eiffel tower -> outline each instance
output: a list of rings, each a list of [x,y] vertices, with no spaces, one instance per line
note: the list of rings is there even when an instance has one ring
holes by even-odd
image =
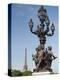
[[[24,67],[24,71],[27,71],[28,70],[27,61],[27,48],[25,48],[25,60]]]

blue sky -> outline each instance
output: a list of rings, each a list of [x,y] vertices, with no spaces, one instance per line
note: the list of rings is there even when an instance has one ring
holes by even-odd
[[[12,52],[11,50],[12,56],[12,67],[13,69],[17,69],[22,70],[24,65],[25,48],[27,48],[27,52],[28,66],[31,71],[32,69],[34,66],[32,59],[32,54],[34,53],[35,55],[35,48],[39,45],[39,41],[38,37],[32,34],[29,30],[28,21],[29,23],[30,18],[32,18],[34,23],[34,31],[39,23],[40,24],[39,20],[37,16],[37,12],[40,7],[40,5],[27,5],[23,4],[25,5],[21,4],[12,4],[12,11],[11,18],[12,16],[11,28],[12,26],[11,32],[12,30],[11,34],[12,32],[11,39],[12,43],[11,44]],[[48,15],[50,19],[51,23],[53,22],[55,26],[55,32],[54,36],[50,37],[47,37],[46,45],[44,46],[48,47],[49,45],[52,46],[54,55],[56,55],[58,57],[58,25],[59,27],[58,22],[58,7],[52,6],[45,6],[45,7],[47,10]],[[58,58],[57,59],[53,61],[52,67],[54,70],[54,72],[57,72],[58,70],[58,65],[59,61],[58,63]],[[33,67],[32,66],[33,64]]]

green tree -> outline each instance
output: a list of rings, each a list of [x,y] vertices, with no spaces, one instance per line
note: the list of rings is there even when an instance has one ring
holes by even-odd
[[[31,76],[32,74],[32,72],[30,71],[24,71],[23,74],[23,76]]]
[[[12,70],[12,76],[22,76],[22,72],[18,70]]]

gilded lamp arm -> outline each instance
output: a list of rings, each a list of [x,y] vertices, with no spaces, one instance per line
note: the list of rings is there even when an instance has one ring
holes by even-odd
[[[29,24],[30,31],[34,34],[38,34],[37,33],[36,31],[33,31],[33,23],[32,19],[30,19]]]

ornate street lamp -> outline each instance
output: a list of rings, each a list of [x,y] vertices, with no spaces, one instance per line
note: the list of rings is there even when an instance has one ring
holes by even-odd
[[[32,19],[30,19],[29,24],[30,31],[34,34],[36,34],[39,38],[41,46],[42,45],[44,45],[46,41],[46,35],[49,36],[53,36],[55,29],[54,24],[52,22],[51,29],[51,33],[47,33],[49,32],[49,28],[50,22],[49,17],[48,17],[46,9],[45,9],[42,5],[40,9],[39,7],[38,13],[38,17],[40,21],[40,25],[37,26],[37,30],[35,31],[33,31],[33,23]]]
[[[38,18],[39,18],[40,24],[39,25],[37,25],[37,29],[34,32],[33,27],[34,25],[33,25],[33,22],[31,18],[28,24],[29,24],[29,28],[30,28],[30,30],[32,33],[38,36],[40,43],[39,47],[37,48],[37,53],[39,53],[39,55],[44,54],[45,55],[44,53],[48,52],[48,51],[45,51],[43,52],[43,50],[45,50],[46,37],[48,36],[49,37],[49,36],[53,36],[55,30],[55,27],[54,24],[52,23],[52,25],[50,26],[50,21],[48,15],[47,15],[47,10],[45,9],[44,6],[42,6],[39,8],[39,10],[38,10]],[[37,70],[39,69],[39,72],[41,68],[40,64],[41,62],[40,62],[41,60],[38,60],[37,64],[38,63],[36,66]],[[37,59],[36,56],[34,58],[35,58],[35,64]],[[47,67],[48,68],[47,64],[45,65],[45,67],[42,68],[44,68]],[[51,30],[51,33],[49,31]],[[41,50],[42,50],[42,53],[41,53]],[[47,61],[47,63],[50,63]],[[38,50],[38,48],[40,49]],[[39,57],[38,54],[37,55]],[[54,57],[54,59],[56,58]],[[52,67],[50,66],[50,68]],[[43,64],[44,65],[44,63]],[[49,49],[49,48],[48,48]],[[39,51],[40,50],[40,51]],[[52,55],[53,56],[53,55]],[[43,59],[43,58],[42,58]],[[47,58],[46,58],[47,59]],[[38,65],[39,64],[39,65]],[[39,67],[40,66],[40,67]]]

